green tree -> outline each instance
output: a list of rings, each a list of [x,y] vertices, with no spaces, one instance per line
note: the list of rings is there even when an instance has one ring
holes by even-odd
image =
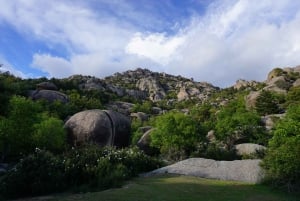
[[[42,114],[42,120],[38,123],[33,126],[34,127],[33,140],[34,144],[38,146],[40,148],[48,150],[54,152],[58,152],[62,151],[65,147],[66,143],[66,133],[63,127],[64,124],[63,121],[54,117],[50,117],[46,114]]]
[[[291,87],[289,91],[288,92],[286,99],[287,99],[287,103],[286,103],[287,105],[294,104],[299,104],[300,102],[300,88],[299,86],[297,87]]]
[[[227,105],[222,108],[217,114],[217,118],[215,126],[216,134],[217,139],[226,142],[230,146],[235,143],[236,138],[242,139],[242,141],[247,142],[266,143],[267,137],[264,131],[264,128],[262,124],[260,116],[254,112],[246,110],[244,99],[240,98],[232,101]]]
[[[182,157],[186,157],[194,150],[197,143],[203,139],[204,139],[205,135],[199,123],[190,116],[177,112],[170,112],[158,117],[154,120],[154,124],[156,129],[151,133],[151,143],[153,147],[160,149],[161,153],[168,156],[172,159],[178,160]]]
[[[139,103],[135,104],[133,108],[132,107],[132,112],[143,112],[149,114],[153,113],[152,112],[153,103],[150,101],[145,101],[141,104]]]
[[[300,189],[300,130],[300,105],[294,105],[289,107],[285,118],[278,122],[273,132],[273,136],[269,142],[269,146],[265,157],[263,161],[263,166],[266,170],[268,175],[274,184],[286,187],[290,190],[295,190]]]
[[[256,101],[255,108],[258,114],[263,115],[275,114],[280,113],[281,109],[279,105],[279,104],[283,102],[283,98],[281,96],[266,90],[263,90],[258,97]]]

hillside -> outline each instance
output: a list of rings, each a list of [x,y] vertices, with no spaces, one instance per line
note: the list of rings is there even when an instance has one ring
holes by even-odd
[[[95,188],[100,189],[113,187],[123,181],[144,171],[149,171],[159,167],[164,163],[171,163],[188,158],[203,158],[219,160],[261,159],[269,178],[273,183],[291,190],[299,190],[299,157],[300,143],[299,139],[300,101],[300,66],[292,68],[275,68],[267,75],[265,82],[238,80],[234,86],[222,89],[205,82],[197,82],[192,79],[161,73],[154,72],[140,68],[116,74],[102,79],[91,76],[76,75],[61,79],[54,78],[22,79],[5,72],[0,72],[0,150],[1,160],[0,167],[3,177],[0,181],[0,192],[4,192],[9,196],[36,195],[68,190],[70,188],[80,188],[84,186],[89,189]],[[47,171],[53,171],[56,177],[50,177]],[[14,172],[14,163],[18,168]],[[32,183],[29,187],[23,183]],[[35,182],[42,182],[37,186]]]

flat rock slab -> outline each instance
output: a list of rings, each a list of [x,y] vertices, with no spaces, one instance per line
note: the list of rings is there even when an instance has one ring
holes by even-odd
[[[148,173],[147,173],[142,176],[149,176],[161,174],[176,174],[194,176],[205,178],[225,180],[229,180],[246,182],[251,183],[259,183],[262,179],[264,175],[262,169],[258,164],[262,161],[257,159],[253,160],[246,160],[224,161],[217,161],[209,159],[199,158],[190,158],[165,167],[160,168]]]

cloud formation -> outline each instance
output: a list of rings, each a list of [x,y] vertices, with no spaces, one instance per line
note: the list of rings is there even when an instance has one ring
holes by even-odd
[[[199,81],[207,81],[222,87],[232,85],[238,78],[260,80],[265,79],[266,73],[274,67],[294,66],[300,64],[300,36],[298,29],[300,25],[300,2],[289,0],[217,0],[207,6],[204,14],[189,10],[189,15],[183,16],[175,15],[173,20],[162,10],[177,11],[171,1],[154,1],[137,5],[130,1],[85,1],[57,0],[49,1],[29,0],[23,1],[19,0],[11,1],[0,0],[0,24],[5,22],[12,26],[26,37],[33,37],[43,42],[53,49],[63,46],[66,50],[66,55],[56,55],[51,52],[36,52],[32,57],[32,67],[48,73],[50,77],[64,77],[74,74],[87,74],[103,77],[119,71],[143,67],[156,71],[162,71],[194,78]]]

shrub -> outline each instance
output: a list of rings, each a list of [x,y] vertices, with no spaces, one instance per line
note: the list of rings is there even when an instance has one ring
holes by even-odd
[[[0,191],[3,196],[10,198],[15,198],[23,196],[41,195],[53,192],[60,192],[66,188],[64,181],[64,172],[63,165],[58,158],[49,152],[36,149],[35,153],[23,159],[12,169],[7,172],[1,180],[0,187]]]
[[[177,112],[170,112],[156,118],[154,123],[156,128],[151,134],[151,143],[153,147],[160,149],[161,153],[172,160],[178,160],[185,157],[189,156],[191,152],[193,152],[197,143],[198,142],[205,138],[205,136],[199,123],[190,116]]]
[[[288,109],[286,117],[280,121],[279,121],[274,130],[272,139],[269,142],[269,146],[265,157],[263,161],[263,166],[266,170],[267,174],[269,178],[275,186],[280,186],[286,188],[290,191],[300,189],[300,181],[299,183],[300,175],[300,122],[300,105],[295,105],[297,106],[292,106]]]
[[[28,196],[39,195],[56,192],[60,192],[68,189],[77,191],[107,189],[107,188],[120,186],[125,180],[142,172],[151,170],[160,166],[162,164],[157,160],[149,157],[137,148],[118,149],[105,147],[101,149],[95,146],[88,146],[78,149],[73,149],[64,155],[56,156],[47,151],[37,149],[35,153],[23,159],[0,180],[0,193],[9,198],[14,198],[22,196]]]
[[[281,109],[279,105],[280,103],[284,102],[283,97],[277,94],[273,93],[269,91],[263,90],[259,96],[258,97],[255,106],[255,108],[258,114],[263,115],[276,114],[281,112]]]
[[[39,123],[35,124],[34,127],[33,140],[35,145],[44,149],[49,150],[53,152],[61,152],[65,148],[66,142],[66,133],[63,127],[63,121],[59,119],[53,117],[49,117],[45,115],[42,116],[43,120]]]
[[[227,105],[220,110],[217,114],[217,120],[215,124],[216,136],[217,139],[226,143],[230,148],[239,139],[239,143],[244,142],[266,143],[268,139],[264,132],[264,128],[262,124],[260,116],[256,113],[246,109],[244,99],[236,99],[238,100],[233,100]]]

